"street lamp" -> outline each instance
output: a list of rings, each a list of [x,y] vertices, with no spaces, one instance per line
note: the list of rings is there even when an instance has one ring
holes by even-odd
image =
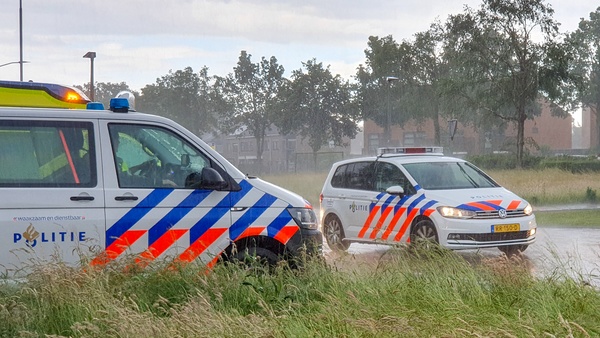
[[[387,75],[386,80],[388,84],[387,93],[387,113],[386,115],[387,119],[384,131],[386,142],[386,146],[391,146],[391,97],[390,99],[391,93],[391,84],[393,81],[397,81],[400,79],[397,77],[392,76],[388,76]]]
[[[96,52],[91,52],[91,51],[86,53],[83,57],[84,58],[89,58],[91,63],[90,80],[90,97],[91,101],[95,101],[94,96],[94,60],[96,56]]]
[[[6,63],[0,65],[0,67],[2,67],[13,64],[18,64],[29,63],[29,61],[15,61]]]

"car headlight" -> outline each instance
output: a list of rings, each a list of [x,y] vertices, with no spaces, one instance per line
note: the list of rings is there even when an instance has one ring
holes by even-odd
[[[527,204],[527,205],[524,209],[523,211],[525,215],[529,215],[528,216],[533,214],[533,209],[531,205],[529,204]]]
[[[300,207],[290,207],[292,208],[287,208],[287,210],[300,228],[314,230],[318,230],[318,224],[316,216],[313,209],[304,208]]]
[[[461,209],[452,207],[444,206],[440,206],[436,208],[438,209],[437,210],[443,217],[452,218],[459,218],[466,219],[471,218],[476,216],[476,212],[469,210]]]

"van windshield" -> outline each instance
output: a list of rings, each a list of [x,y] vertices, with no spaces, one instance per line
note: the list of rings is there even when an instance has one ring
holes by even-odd
[[[464,189],[500,187],[494,180],[470,163],[462,162],[423,162],[421,163],[415,163],[403,164],[403,166],[419,185],[422,189],[433,190]]]

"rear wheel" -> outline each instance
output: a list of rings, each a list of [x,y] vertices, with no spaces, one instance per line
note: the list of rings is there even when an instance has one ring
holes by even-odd
[[[327,217],[325,221],[323,226],[323,230],[328,246],[334,251],[344,251],[348,249],[350,244],[349,242],[343,240],[345,236],[342,224],[338,217],[334,215]]]
[[[411,232],[410,239],[412,244],[417,244],[422,243],[428,246],[434,244],[438,245],[439,241],[436,228],[432,221],[428,219],[422,219],[416,223],[413,227]]]
[[[501,252],[505,253],[508,257],[521,254],[521,253],[527,249],[528,245],[511,245],[507,246],[499,246],[498,248]]]

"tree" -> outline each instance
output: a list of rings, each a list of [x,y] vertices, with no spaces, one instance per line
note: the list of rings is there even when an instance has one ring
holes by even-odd
[[[403,125],[410,117],[402,104],[403,88],[406,82],[407,77],[404,72],[410,62],[407,57],[408,51],[408,43],[399,44],[390,36],[383,37],[369,36],[368,49],[365,50],[366,66],[360,65],[357,71],[356,78],[358,85],[357,97],[358,107],[363,119],[371,119],[378,125],[384,127],[384,142],[389,144],[391,126],[395,124]]]
[[[139,93],[136,92],[129,88],[129,86],[124,82],[119,83],[103,82],[96,82],[95,87],[94,94],[95,92],[94,98],[97,102],[101,102],[108,110],[110,99],[116,97],[117,94],[122,91],[128,91],[132,93],[135,97],[139,97]],[[88,82],[82,86],[76,85],[75,87],[85,93],[89,95],[90,82]]]
[[[553,10],[541,0],[484,0],[480,9],[476,11],[466,6],[464,14],[450,16],[447,23],[448,37],[447,53],[454,63],[454,81],[460,83],[453,88],[460,88],[461,95],[466,98],[484,114],[491,114],[504,120],[515,123],[517,128],[517,163],[521,167],[524,150],[524,124],[527,119],[532,119],[540,113],[540,100],[547,100],[555,104],[567,103],[574,80],[569,71],[570,55],[558,39],[558,23],[552,18]],[[562,110],[553,110],[556,115],[569,116]],[[534,37],[539,34],[543,42],[536,42]]]
[[[359,118],[358,107],[353,99],[352,86],[338,75],[333,76],[328,67],[324,69],[322,64],[313,59],[302,63],[304,68],[293,71],[291,78],[282,91],[280,98],[280,104],[285,114],[281,114],[277,124],[284,133],[297,133],[304,139],[308,139],[308,143],[313,151],[313,157],[316,166],[317,153],[323,145],[328,144],[331,140],[336,145],[343,145],[344,137],[354,137],[357,132],[357,123]]]
[[[234,74],[218,80],[220,91],[227,107],[233,110],[223,111],[221,116],[223,125],[222,129],[227,132],[231,132],[240,127],[244,127],[254,136],[256,143],[256,151],[259,171],[262,171],[262,156],[265,144],[265,138],[274,121],[275,116],[281,112],[276,108],[277,96],[282,86],[286,81],[283,76],[284,68],[278,64],[277,59],[273,56],[269,59],[262,57],[260,63],[252,63],[250,54],[245,51],[241,51],[237,65],[234,69]]]
[[[204,67],[196,74],[190,66],[182,70],[172,71],[156,80],[155,84],[147,85],[141,90],[142,94],[139,100],[139,109],[146,112],[168,117],[185,126],[198,135],[214,130],[217,124],[214,103],[214,93],[211,83],[212,79],[208,75],[208,68]]]
[[[600,150],[600,116],[598,113],[600,106],[600,6],[595,12],[591,12],[588,20],[581,19],[577,30],[569,35],[568,41],[576,53],[575,71],[581,76],[581,85],[578,89],[578,99],[584,107],[589,107],[591,112],[596,116],[596,123],[595,127],[597,138],[597,142],[594,146],[596,150]]]

